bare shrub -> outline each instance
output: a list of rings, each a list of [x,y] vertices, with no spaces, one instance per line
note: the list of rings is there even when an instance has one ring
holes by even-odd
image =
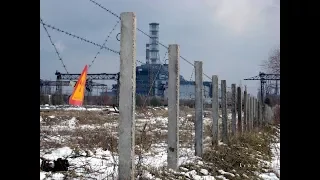
[[[274,109],[274,117],[273,115],[274,119],[274,123],[276,124],[280,124],[280,105],[277,105]]]
[[[108,150],[112,152],[117,152],[118,142],[118,138],[116,134],[103,128],[97,128],[95,129],[90,130],[84,129],[76,129],[76,130],[73,135],[74,138],[71,139],[69,143],[73,146],[80,147],[78,148],[85,149],[93,149],[101,147],[105,150]]]
[[[271,73],[280,74],[280,47],[278,47],[270,51],[269,55],[268,60],[265,60],[262,65],[262,68],[268,72],[266,73]]]
[[[261,172],[266,166],[261,165],[260,160],[258,159],[271,160],[270,139],[266,133],[259,134],[257,133],[246,133],[241,136],[231,138],[230,143],[230,147],[225,145],[212,147],[212,148],[204,152],[203,159],[206,163],[213,164],[208,166],[208,170],[213,174],[218,174],[218,170],[222,169],[225,171],[230,172],[235,170],[239,174],[245,174],[252,178],[257,178],[257,175],[253,172]],[[232,179],[237,179],[234,177],[226,177]],[[239,179],[244,178],[243,176]]]

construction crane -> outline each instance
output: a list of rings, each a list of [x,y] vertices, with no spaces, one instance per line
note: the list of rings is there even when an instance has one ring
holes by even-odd
[[[265,85],[267,81],[276,81],[275,92],[276,95],[278,95],[278,81],[280,81],[280,74],[268,74],[260,72],[259,75],[249,78],[243,80],[260,80],[260,86],[261,84],[260,90],[260,94],[261,102],[263,102],[264,98],[265,89]]]
[[[107,73],[97,73],[93,74],[87,74],[87,81],[98,80],[113,80],[117,82],[117,86],[116,84],[117,89],[116,92],[117,90],[116,96],[117,102],[118,104],[119,98],[119,88],[118,90],[119,83],[120,73],[111,73],[113,74]],[[80,74],[66,74],[56,71],[55,76],[56,74],[56,80],[58,83],[56,87],[56,91],[60,93],[62,96],[62,80],[76,80],[79,78]]]

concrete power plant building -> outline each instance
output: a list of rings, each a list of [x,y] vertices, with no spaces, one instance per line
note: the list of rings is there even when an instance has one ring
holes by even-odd
[[[164,59],[165,57],[160,58],[166,61],[164,62],[160,62],[159,45],[159,23],[149,23],[149,35],[150,37],[149,42],[146,46],[146,63],[136,67],[136,94],[147,96],[147,95],[161,97],[166,98],[166,93],[168,78],[168,59]],[[187,100],[194,99],[195,89],[195,81],[188,81],[184,79],[184,77],[180,75],[180,99]],[[204,97],[206,102],[211,101],[210,97],[211,97],[212,93],[211,82],[204,82]]]
[[[166,93],[168,82],[168,58],[160,57],[159,50],[159,23],[149,23],[149,41],[146,45],[146,62],[141,65],[136,67],[136,94],[143,96],[154,96],[158,97],[167,98]],[[194,99],[195,91],[195,82],[186,80],[183,76],[180,75],[180,100],[190,100]],[[212,94],[211,81],[203,81],[204,89],[204,100],[206,103],[210,103]],[[112,96],[116,95],[117,91],[117,86],[115,83],[113,86]],[[164,62],[161,62],[160,58],[164,60]]]

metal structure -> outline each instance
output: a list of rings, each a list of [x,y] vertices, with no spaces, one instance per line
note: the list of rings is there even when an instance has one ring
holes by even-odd
[[[119,73],[96,73],[92,74],[87,74],[87,82],[89,82],[87,87],[88,88],[90,93],[91,85],[95,84],[91,81],[94,80],[113,80],[117,81],[117,83],[114,87],[117,92],[116,95],[117,101],[118,103],[119,92],[118,88],[117,88],[119,84],[119,80],[120,76]],[[62,88],[64,80],[78,80],[78,79],[80,76],[80,74],[73,74],[61,73],[57,71],[56,70],[55,76],[56,74],[56,90],[61,96],[62,94]],[[96,85],[98,85],[97,83]]]
[[[59,85],[68,87],[72,86],[72,81],[53,81],[40,79],[40,94],[51,94],[52,91],[51,91],[53,87],[55,87]],[[105,92],[108,90],[108,85],[94,82],[91,80],[87,80],[86,85],[86,90],[89,96],[95,90]],[[75,82],[74,85],[75,87]]]
[[[44,80],[40,79],[40,87],[47,86],[56,86],[61,82],[61,85],[64,86],[70,86],[70,81],[59,81],[60,82],[56,81]],[[87,84],[88,82],[90,86],[89,87],[91,86],[96,87],[107,88],[107,85],[106,84],[102,84],[90,81],[87,81]]]
[[[118,80],[119,78],[119,73],[110,74],[106,73],[96,73],[94,74],[87,74],[87,79],[90,80]],[[80,74],[64,74],[57,71],[56,72],[55,74],[57,78],[57,81],[66,80],[77,80],[79,78]]]
[[[260,72],[259,75],[249,78],[243,80],[260,80],[260,94],[261,102],[263,102],[264,98],[265,90],[266,90],[265,86],[267,82],[274,81],[276,81],[275,92],[276,95],[278,95],[278,91],[279,87],[278,85],[278,81],[280,81],[280,74],[268,74]],[[268,89],[268,93],[265,94],[267,94],[271,91],[269,90]]]

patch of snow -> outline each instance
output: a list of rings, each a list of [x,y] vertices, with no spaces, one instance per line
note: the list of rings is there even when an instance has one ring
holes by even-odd
[[[79,128],[82,129],[87,129],[92,130],[100,128],[100,125],[90,125],[86,124],[84,125],[80,125]]]
[[[116,106],[115,109],[116,111],[120,111],[119,110]]]
[[[204,175],[208,175],[208,170],[204,169],[201,169],[200,172],[201,173]]]
[[[44,180],[46,177],[46,172],[40,172],[40,180]]]
[[[115,112],[115,109],[113,108],[108,108],[106,109],[110,112]]]
[[[216,177],[221,179],[224,180],[229,180],[222,175],[218,175],[220,176],[216,176]]]
[[[272,160],[272,168],[276,173],[280,175],[280,143],[274,143],[272,146],[273,159]]]
[[[70,128],[71,129],[75,129],[78,121],[75,117],[72,117],[71,119],[61,123],[61,124],[66,126]]]
[[[183,167],[181,167],[179,168],[183,171],[188,171],[188,169]]]
[[[227,144],[226,144],[221,141],[219,141],[218,144],[220,146],[225,145],[223,146],[227,146]]]
[[[258,176],[265,180],[279,180],[279,178],[273,173],[264,173],[262,174],[261,174]]]
[[[55,116],[51,115],[52,116],[47,116],[50,118],[55,118]]]
[[[64,177],[64,175],[60,173],[55,173],[53,174],[52,175],[52,179],[63,179]]]
[[[63,158],[63,159],[71,155],[73,151],[72,150],[70,147],[63,147],[52,151],[51,154],[47,154],[43,155],[43,158],[47,159],[52,161],[57,159],[59,158]]]
[[[202,180],[214,180],[216,179],[212,176],[202,176]]]
[[[272,144],[271,145],[272,157],[271,166],[271,170],[274,172],[267,173],[263,173],[259,175],[262,179],[267,180],[276,180],[281,179],[277,177],[277,174],[280,178],[280,143],[274,143]],[[281,130],[279,129],[278,129],[279,131]],[[267,164],[269,164],[268,162]]]
[[[151,173],[147,171],[143,171],[142,178],[152,179],[154,177]]]
[[[224,170],[218,170],[219,173],[223,175],[229,175],[233,177],[234,177],[236,176],[232,173],[223,171]]]

